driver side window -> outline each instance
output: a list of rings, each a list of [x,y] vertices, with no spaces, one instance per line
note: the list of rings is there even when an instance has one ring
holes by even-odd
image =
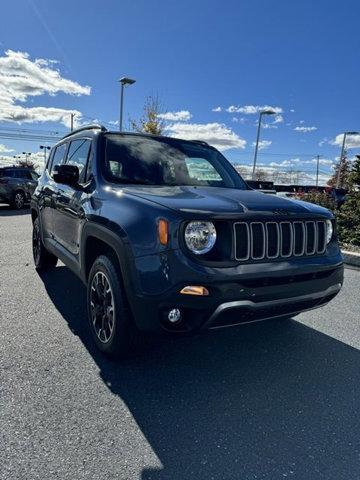
[[[50,170],[49,172],[51,176],[53,175],[54,167],[63,163],[64,163],[65,156],[67,144],[66,143],[58,146],[56,148],[53,155]]]

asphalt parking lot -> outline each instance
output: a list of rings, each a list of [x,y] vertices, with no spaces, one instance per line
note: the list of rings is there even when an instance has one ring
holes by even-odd
[[[154,342],[138,357],[119,364],[108,361],[94,350],[85,323],[85,290],[79,280],[62,264],[41,278],[32,266],[30,217],[26,209],[19,214],[0,205],[0,479],[131,479],[162,480],[261,479],[345,480],[360,478],[360,271],[347,269],[344,289],[332,303],[321,309],[303,314],[294,320],[268,322],[221,330],[195,337],[168,342]]]

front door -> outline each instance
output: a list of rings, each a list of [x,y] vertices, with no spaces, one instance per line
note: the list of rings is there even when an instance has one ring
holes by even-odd
[[[73,255],[77,256],[79,252],[79,240],[82,227],[85,221],[85,215],[89,194],[81,188],[74,188],[68,185],[58,184],[55,209],[54,214],[54,228],[55,240],[64,248]],[[65,163],[77,166],[79,170],[79,186],[84,187],[88,178],[87,164],[90,153],[91,141],[88,139],[78,139],[71,142],[69,146]]]
[[[46,246],[47,241],[54,239],[54,211],[58,187],[52,178],[53,176],[54,167],[62,164],[65,158],[67,144],[61,144],[54,149],[51,153],[48,164],[44,172],[44,181],[40,180],[38,195],[38,200],[40,216],[40,221],[42,226],[43,240]]]

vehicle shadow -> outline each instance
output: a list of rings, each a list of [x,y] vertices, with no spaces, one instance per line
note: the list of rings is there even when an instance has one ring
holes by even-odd
[[[147,469],[142,472],[142,480],[227,479],[278,479],[286,477],[308,480],[338,480],[358,477],[360,471],[359,452],[359,438],[360,356],[357,350],[292,320],[272,321],[216,331],[190,338],[155,342],[147,347],[141,356],[125,362],[118,363],[107,360],[93,346],[86,322],[85,287],[66,267],[58,267],[42,277],[49,296],[71,330],[78,336],[98,366],[102,380],[112,392],[125,402],[152,448],[163,465],[163,469]]]
[[[30,214],[30,210],[29,206],[25,206],[23,209],[19,210],[13,208],[8,205],[0,203],[0,217],[3,216],[19,216],[26,215]]]

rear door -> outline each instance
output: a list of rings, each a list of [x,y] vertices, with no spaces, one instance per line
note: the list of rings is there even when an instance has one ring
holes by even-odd
[[[27,185],[27,189],[29,197],[31,197],[31,196],[35,190],[38,183],[38,176],[34,171],[30,170],[25,170],[24,173],[25,180]]]
[[[89,198],[89,194],[79,189],[66,185],[58,184],[58,188],[54,218],[54,231],[56,241],[73,255],[77,256],[79,252],[79,246],[81,230],[85,220],[85,205]],[[81,138],[70,142],[65,163],[71,165],[77,166],[79,170],[79,184],[84,186],[88,179],[88,160],[90,156],[91,146],[91,140],[86,138]]]
[[[14,180],[13,170],[9,169],[2,169],[4,170],[0,170],[0,199],[2,199],[6,201],[6,202],[10,202],[11,200],[13,190],[12,187]]]

